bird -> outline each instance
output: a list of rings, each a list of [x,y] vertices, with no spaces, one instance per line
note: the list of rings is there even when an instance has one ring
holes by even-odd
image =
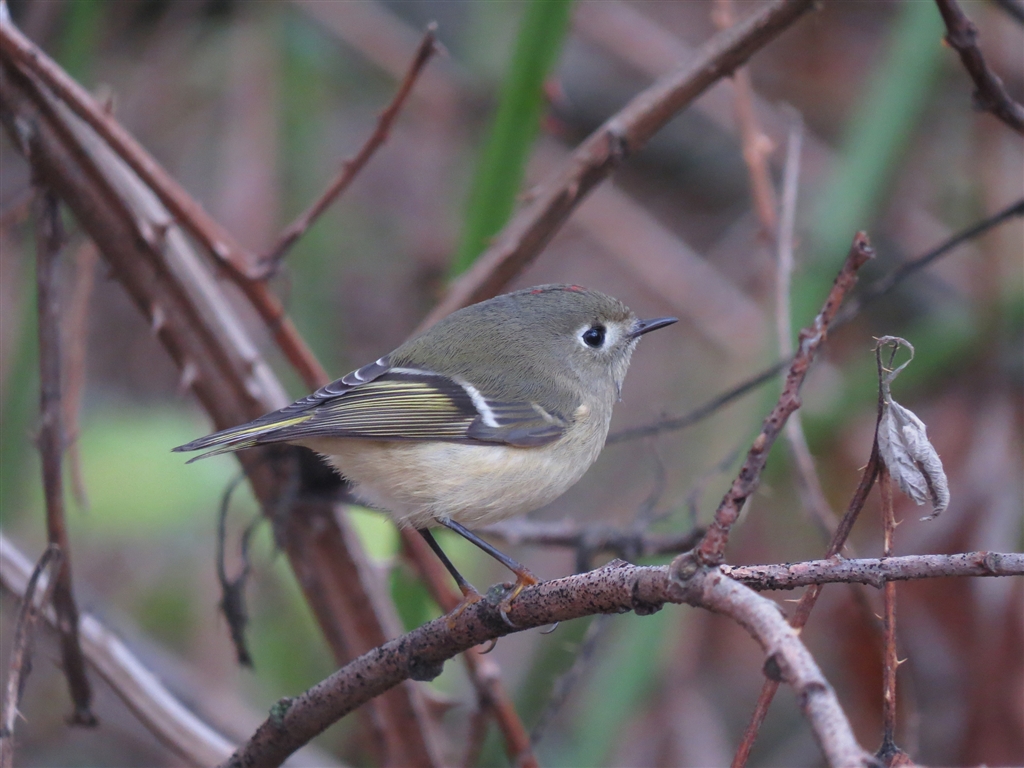
[[[281,409],[172,449],[180,452],[207,451],[189,461],[278,442],[302,446],[319,454],[352,485],[354,495],[368,506],[388,514],[399,526],[417,529],[463,591],[463,606],[481,598],[441,549],[429,530],[440,525],[455,531],[508,567],[518,578],[498,607],[504,620],[514,597],[539,580],[527,569],[470,530],[544,507],[576,483],[596,460],[603,447],[633,352],[642,335],[678,321],[672,316],[641,321],[626,305],[609,295],[575,285],[540,285],[501,295],[458,310],[389,353]]]

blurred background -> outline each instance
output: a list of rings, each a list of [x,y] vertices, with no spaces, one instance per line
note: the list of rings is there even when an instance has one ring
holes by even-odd
[[[448,54],[430,62],[387,142],[350,189],[298,243],[273,285],[328,372],[338,377],[400,344],[478,251],[481,190],[503,184],[519,197],[565,159],[573,146],[655,78],[677,66],[717,30],[714,2],[577,1],[550,43],[553,59],[537,133],[520,134],[529,160],[503,177],[480,159],[494,151],[495,117],[532,9],[530,2],[210,2],[34,0],[10,3],[15,22],[91,92],[112,101],[118,119],[210,213],[257,253],[267,250],[282,227],[309,204],[372,130],[431,20]],[[69,219],[65,307],[78,307],[66,333],[87,329],[85,379],[76,444],[80,467],[69,517],[79,607],[115,629],[172,690],[231,738],[244,739],[278,697],[297,694],[332,671],[331,656],[266,525],[258,530],[249,603],[254,671],[238,668],[221,615],[214,567],[216,510],[238,463],[225,456],[189,466],[169,449],[210,431],[203,413],[178,387],[178,373],[138,312]],[[813,319],[857,229],[868,230],[879,257],[862,272],[862,286],[1024,195],[1024,150],[1019,135],[971,106],[972,84],[948,46],[933,2],[824,3],[751,60],[749,71],[775,188],[780,187],[788,133],[803,124],[792,307],[794,329]],[[619,296],[641,316],[679,315],[682,323],[645,339],[636,355],[611,432],[688,412],[777,360],[774,247],[755,214],[730,84],[720,84],[672,122],[582,205],[543,253],[508,288],[551,282],[575,282]],[[830,338],[805,387],[803,421],[827,502],[842,513],[870,453],[877,389],[872,337],[899,334],[916,345],[917,358],[894,385],[894,396],[924,419],[951,481],[952,506],[934,522],[898,494],[897,554],[1023,549],[1024,227],[1018,218],[959,248],[876,303]],[[545,637],[534,630],[502,639],[493,653],[528,728],[541,725],[537,753],[543,765],[704,766],[728,764],[761,687],[762,652],[737,625],[689,608],[670,607],[655,615],[579,620]],[[899,586],[900,745],[926,764],[1024,764],[1024,586],[1019,578],[914,582]],[[626,526],[649,514],[656,532],[682,532],[708,520],[779,390],[776,380],[686,430],[611,444],[581,483],[534,518]],[[3,531],[34,559],[45,543],[39,464],[34,444],[38,389],[29,170],[5,134],[0,140],[0,418],[0,497]],[[100,729],[67,728],[68,702],[53,635],[43,632],[23,703],[17,752],[20,765],[173,765],[175,760],[94,675]],[[803,636],[836,689],[862,744],[873,750],[881,739],[880,637],[848,586],[828,588]],[[816,559],[826,542],[803,505],[790,454],[781,440],[727,552],[731,564]],[[1019,101],[1024,95],[1024,24],[994,2],[964,2],[988,62]],[[372,512],[353,510],[357,528],[387,576],[404,622],[411,628],[439,613],[400,558],[392,525]],[[823,760],[789,690],[781,691],[752,755],[752,765],[817,765]],[[457,660],[431,686],[443,708],[451,760],[457,762],[475,697]],[[544,579],[573,572],[575,551],[509,546],[510,553]],[[507,578],[501,568],[462,542],[441,535],[454,562],[480,587]],[[316,742],[346,763],[368,764],[353,718],[347,718]],[[881,554],[877,494],[872,495],[851,540],[859,556]],[[252,315],[252,329],[295,398],[306,393]],[[577,660],[579,674],[560,709],[548,710],[553,686]],[[258,514],[250,495],[240,489],[230,508],[236,530]],[[15,601],[3,595],[2,659],[9,655]],[[499,737],[490,734],[478,764],[507,765]],[[91,294],[76,303],[76,270],[95,276]],[[734,10],[741,18],[761,5],[743,1]],[[863,595],[877,614],[881,597],[870,589]]]

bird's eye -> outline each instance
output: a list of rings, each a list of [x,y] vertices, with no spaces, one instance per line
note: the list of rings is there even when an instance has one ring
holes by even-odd
[[[599,348],[604,344],[606,336],[606,328],[602,325],[594,325],[586,330],[582,335],[582,339],[587,346],[595,349]]]

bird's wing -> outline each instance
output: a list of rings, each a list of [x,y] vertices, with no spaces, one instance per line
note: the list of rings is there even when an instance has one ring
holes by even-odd
[[[465,381],[433,372],[409,368],[392,368],[385,357],[375,363],[355,371],[291,405],[246,424],[205,437],[174,449],[180,451],[213,449],[199,458],[269,443],[302,441],[317,438],[346,437],[380,440],[435,440],[504,444],[523,447],[544,445],[559,438],[568,425],[565,418],[528,401],[505,401],[487,396]]]

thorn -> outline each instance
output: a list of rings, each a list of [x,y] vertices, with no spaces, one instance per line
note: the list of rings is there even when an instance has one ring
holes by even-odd
[[[487,649],[479,652],[482,656],[488,654],[495,649],[497,642],[498,638],[493,638],[489,641]]]
[[[179,394],[183,394],[189,391],[199,378],[199,370],[197,365],[192,361],[186,361],[182,368],[179,380]]]
[[[903,664],[910,659],[908,658],[910,657],[902,659],[897,659],[896,662],[897,667]]]
[[[151,314],[150,329],[154,336],[159,334],[166,324],[166,314],[161,304],[154,303],[151,307]]]

